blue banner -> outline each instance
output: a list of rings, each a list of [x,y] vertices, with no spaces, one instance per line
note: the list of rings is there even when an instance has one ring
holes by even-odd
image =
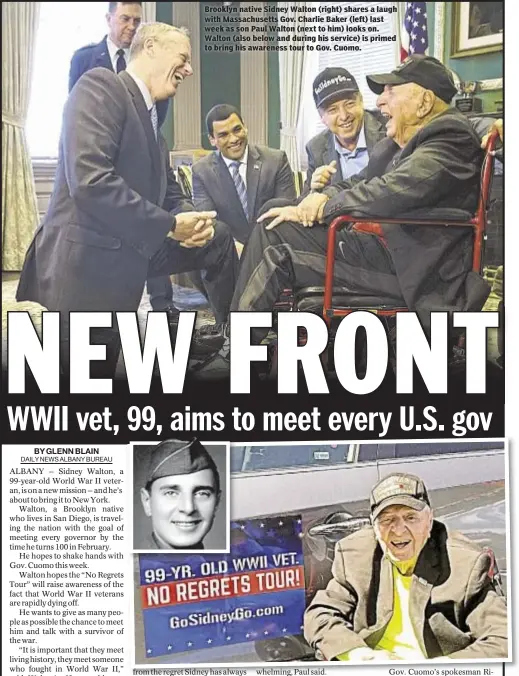
[[[151,554],[139,555],[140,593],[144,627],[146,657],[152,657],[301,634],[305,601],[301,517],[279,517],[260,520],[250,520],[231,523],[231,548],[229,554],[221,555]]]

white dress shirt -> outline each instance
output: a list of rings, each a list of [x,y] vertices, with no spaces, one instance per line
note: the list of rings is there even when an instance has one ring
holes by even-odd
[[[233,178],[233,174],[230,166],[233,162],[238,161],[241,163],[238,169],[239,174],[247,188],[247,178],[246,176],[247,172],[248,150],[248,146],[247,144],[244,154],[240,160],[233,160],[221,155],[227,167],[232,178]]]
[[[126,71],[132,78],[135,82],[139,89],[143,97],[146,104],[147,110],[150,111],[154,104],[154,103],[149,90],[145,83],[133,72],[131,66],[129,66]]]
[[[107,45],[110,58],[114,72],[117,72],[117,63],[118,57],[117,52],[120,48],[116,46],[109,36],[107,36]],[[129,55],[129,48],[122,48],[124,53],[124,58],[128,67]]]

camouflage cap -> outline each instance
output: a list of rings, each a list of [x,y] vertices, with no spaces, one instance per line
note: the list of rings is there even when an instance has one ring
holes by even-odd
[[[146,485],[157,479],[168,476],[191,474],[206,469],[212,469],[218,482],[218,473],[215,462],[206,449],[196,438],[190,441],[174,440],[167,440],[160,443],[151,451],[146,479]]]
[[[387,476],[377,483],[371,491],[370,500],[370,506],[372,519],[376,519],[379,514],[387,507],[393,505],[399,505],[406,506],[419,511],[430,505],[428,494],[424,482],[418,477],[414,475],[403,473],[395,473]]]

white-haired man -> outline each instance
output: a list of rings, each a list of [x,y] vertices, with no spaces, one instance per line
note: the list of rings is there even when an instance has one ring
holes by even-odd
[[[363,661],[401,659],[413,662],[430,658],[469,659],[507,658],[507,613],[505,600],[494,580],[492,554],[455,531],[451,531],[434,519],[427,490],[422,480],[412,474],[398,473],[387,476],[374,486],[370,499],[372,526],[345,537],[337,544],[332,571],[333,576],[326,589],[317,593],[305,613],[305,636],[320,658],[328,660]]]
[[[167,148],[158,128],[156,102],[175,96],[183,80],[192,74],[190,41],[186,31],[161,23],[142,24],[132,40],[128,68],[117,74],[106,68],[95,68],[84,74],[74,86],[65,106],[56,179],[48,211],[28,251],[17,293],[18,300],[34,300],[50,310],[62,312],[65,342],[68,331],[68,312],[73,311],[137,311],[147,277],[201,269],[206,270],[205,285],[216,316],[221,321],[227,316],[235,282],[237,258],[232,237],[223,225],[214,226],[215,212],[195,212],[192,203],[185,198],[170,168]],[[108,347],[107,367],[113,371],[119,350],[118,334],[112,329],[101,329],[97,340]],[[65,344],[63,354],[66,365],[68,350]]]

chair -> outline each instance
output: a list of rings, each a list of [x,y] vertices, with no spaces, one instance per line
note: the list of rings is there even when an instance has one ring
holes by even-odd
[[[297,292],[294,297],[294,309],[300,311],[315,311],[318,307],[322,309],[322,314],[329,327],[334,317],[343,317],[357,310],[367,310],[384,317],[394,317],[396,313],[408,311],[408,308],[389,297],[351,294],[347,289],[333,286],[337,233],[348,224],[373,223],[373,218],[360,218],[349,215],[343,215],[334,219],[329,227],[328,234],[324,287],[306,287]],[[495,131],[489,138],[481,172],[480,196],[477,210],[474,216],[460,210],[444,210],[447,216],[434,219],[420,218],[415,215],[399,218],[379,218],[385,223],[419,225],[426,225],[448,227],[471,227],[474,232],[472,270],[481,274],[487,219],[487,209],[493,173],[495,154],[495,146],[499,135]],[[443,210],[436,209],[436,216]]]

